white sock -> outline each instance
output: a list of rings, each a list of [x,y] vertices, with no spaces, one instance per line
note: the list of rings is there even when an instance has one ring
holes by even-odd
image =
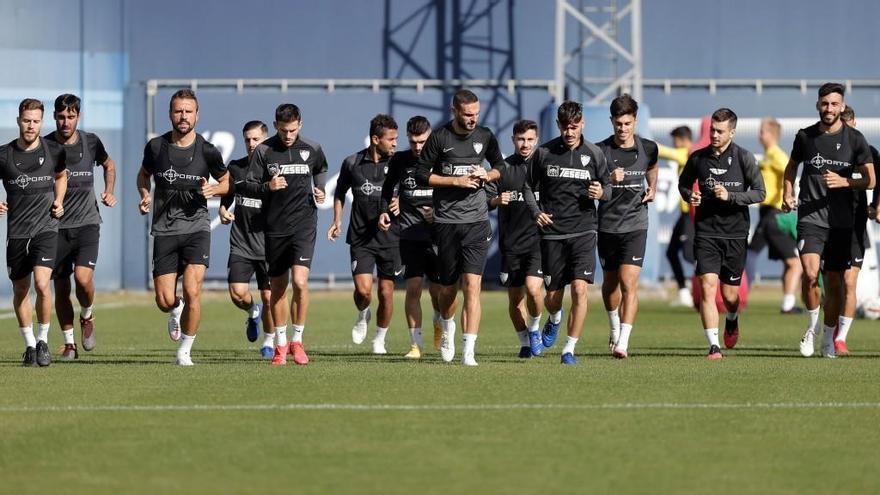
[[[566,343],[562,350],[562,354],[570,353],[574,354],[575,350],[575,346],[579,339],[571,336],[567,336]]]
[[[561,322],[562,314],[562,309],[559,310],[555,312],[551,312],[549,315],[549,320],[554,324],[558,324]]]
[[[835,340],[845,342],[852,323],[854,318],[841,316],[840,315],[838,325],[838,332],[837,336]]]
[[[91,306],[87,306],[89,307],[81,307],[80,316],[84,319],[89,319],[91,316],[93,307]]]
[[[278,347],[284,347],[288,345],[288,341],[286,332],[287,328],[285,324],[285,326],[276,326],[274,333],[276,337],[275,345]]]
[[[808,309],[809,327],[813,331],[814,335],[818,335],[819,331],[819,318],[820,308],[818,307],[814,309]]]
[[[823,342],[824,345],[833,345],[834,335],[835,329],[836,331],[836,326],[832,326],[824,325],[824,329]]]
[[[466,333],[462,335],[463,349],[463,354],[473,354],[475,350],[475,342],[477,338],[477,334],[470,334]]]
[[[530,314],[527,318],[527,328],[529,332],[535,332],[539,331],[540,327],[540,321],[542,316],[540,313],[536,316],[531,316]]]
[[[729,321],[733,321],[737,320],[738,316],[738,311],[734,311],[736,312],[728,312],[726,316],[726,319]]]
[[[302,338],[304,330],[304,325],[297,325],[293,324],[292,327],[292,334],[291,341],[294,343],[302,343]]]
[[[64,343],[67,344],[74,344],[74,333],[73,328],[70,329],[61,331],[63,332]]]
[[[616,347],[622,350],[626,351],[628,348],[628,342],[631,334],[632,328],[632,324],[622,323],[620,326],[620,333]]]
[[[386,333],[387,335],[388,328],[378,327],[377,326],[374,341],[374,342],[378,341],[379,342],[383,342],[384,344]]]
[[[264,331],[264,338],[263,340],[262,347],[274,347],[275,337],[275,333],[265,333]]]
[[[718,328],[708,328],[704,329],[706,337],[711,347],[712,346],[716,346],[720,348],[719,339],[719,332]]]
[[[529,342],[528,331],[524,330],[522,331],[518,331],[517,334],[521,346],[529,346]]]
[[[48,343],[48,338],[50,323],[38,323],[38,331],[37,340]]]
[[[20,332],[24,340],[27,347],[36,347],[36,340],[34,336],[33,329],[32,327],[20,327]]]
[[[183,334],[181,340],[177,353],[178,356],[185,355],[190,355],[191,351],[196,335],[191,336]]]
[[[440,320],[441,329],[445,332],[451,337],[454,335],[456,326],[454,317],[447,320],[442,318]]]
[[[250,307],[248,311],[249,311],[249,315],[251,319],[256,319],[259,315],[258,305],[256,301],[254,300],[253,299]]]
[[[412,345],[416,345],[420,348],[422,347],[421,334],[421,327],[414,327],[409,329],[411,341]]]
[[[357,322],[360,323],[366,323],[369,321],[370,317],[370,311],[369,307],[365,308],[365,309],[358,312],[358,317]]]
[[[609,328],[612,330],[620,330],[621,326],[618,308],[613,310],[607,312],[609,324]]]
[[[784,294],[782,303],[781,308],[784,311],[790,311],[795,306],[796,302],[796,298],[794,294]]]

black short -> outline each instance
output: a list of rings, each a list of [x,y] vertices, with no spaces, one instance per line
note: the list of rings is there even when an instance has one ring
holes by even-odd
[[[797,227],[797,248],[800,254],[817,254],[824,258],[826,246],[829,240],[830,232],[828,228],[819,226],[813,224],[798,222]]]
[[[295,265],[310,268],[316,240],[316,225],[310,225],[305,228],[298,230],[294,233],[283,236],[267,236],[265,241],[266,247],[266,257],[268,264],[268,272],[270,277],[276,277],[285,273]]]
[[[456,284],[460,277],[461,273],[483,274],[488,251],[492,238],[491,224],[487,221],[459,224],[434,223],[432,231],[432,241],[437,250],[438,260],[438,275],[439,283],[447,286]]]
[[[768,206],[764,206],[760,208],[760,217],[759,222],[753,235],[748,249],[753,252],[760,253],[767,245],[769,259],[774,260],[784,260],[798,257],[797,242],[789,235],[781,231],[777,222],[777,218],[781,212],[775,208]]]
[[[394,280],[403,273],[404,269],[401,265],[399,253],[398,249],[394,247],[382,247],[350,246],[350,254],[352,275],[367,274],[372,274],[375,267],[378,279]]]
[[[399,250],[401,261],[404,266],[404,278],[407,279],[426,276],[432,282],[438,282],[437,263],[437,255],[434,249],[433,244],[429,241],[418,241],[401,239],[399,245]]]
[[[858,229],[854,229],[852,234],[851,249],[851,266],[856,267],[861,269],[863,264],[865,251],[867,247],[868,237],[866,228],[862,228]]]
[[[696,261],[695,272],[698,276],[710,273],[717,274],[724,285],[740,286],[746,259],[747,239],[725,239],[702,237],[695,237],[694,249]]]
[[[503,286],[508,287],[522,287],[525,283],[526,277],[533,277],[542,278],[543,274],[541,262],[541,250],[540,243],[535,243],[532,249],[522,253],[506,253],[502,251],[500,275],[500,280]]]
[[[57,232],[43,232],[31,238],[17,239],[7,239],[6,257],[7,261],[7,270],[9,278],[14,281],[29,276],[35,266],[40,266],[54,269],[56,263],[57,247]]]
[[[607,271],[617,271],[621,265],[632,265],[642,267],[645,255],[647,235],[647,229],[623,233],[614,233],[598,232],[598,251],[600,263],[603,269]]]
[[[99,246],[100,227],[97,223],[69,229],[60,229],[58,234],[56,264],[53,273],[53,279],[62,278],[69,278],[73,272],[75,265],[94,269],[97,261]]]
[[[173,273],[182,274],[184,269],[187,265],[203,265],[207,268],[209,264],[211,231],[202,231],[188,234],[161,236],[154,236],[153,249],[153,278],[163,275]]]
[[[858,230],[852,229],[830,228],[828,238],[823,256],[823,262],[822,267],[824,271],[844,271],[853,266],[861,268],[864,258],[866,236],[866,232],[864,228]]]
[[[239,283],[249,284],[252,277],[256,275],[257,286],[259,290],[270,290],[270,280],[268,274],[268,263],[264,260],[251,259],[230,253],[227,266],[228,267],[228,284]]]
[[[596,233],[590,233],[576,237],[563,239],[541,239],[542,270],[544,274],[544,281],[546,289],[550,291],[558,290],[569,284],[576,279],[584,280],[591,284],[594,280],[595,262],[595,254],[597,239]]]

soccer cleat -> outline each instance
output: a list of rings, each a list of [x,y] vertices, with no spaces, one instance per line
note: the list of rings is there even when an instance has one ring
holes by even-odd
[[[23,360],[22,365],[24,367],[37,367],[36,358],[36,348],[28,346],[22,356]]]
[[[36,349],[36,361],[39,366],[44,367],[49,366],[51,362],[51,358],[49,350],[47,343],[41,340],[37,340]]]
[[[433,336],[433,343],[435,350],[440,350],[442,341],[442,328],[438,319],[433,322],[434,335]]]
[[[612,350],[612,354],[614,358],[621,359],[627,359],[628,357],[628,353],[626,349],[622,349],[615,346],[614,346]]]
[[[540,333],[541,332],[535,331],[528,332],[529,342],[530,351],[533,356],[541,356],[544,351],[544,347]]]
[[[814,339],[815,335],[812,329],[808,328],[800,341],[799,348],[800,348],[800,352],[803,357],[811,357],[815,352]]]
[[[574,353],[565,353],[561,355],[561,364],[566,365],[576,365],[579,363],[573,354]]]
[[[373,339],[372,344],[372,353],[376,355],[384,355],[388,353],[386,349],[384,340]]]
[[[548,319],[545,324],[542,330],[542,343],[545,348],[549,348],[554,345],[562,322],[562,317],[559,323],[552,323],[551,319],[548,315]],[[564,315],[564,311],[561,310],[561,314]]]
[[[173,342],[179,341],[181,337],[181,330],[180,321],[184,306],[184,302],[183,299],[178,297],[178,304],[169,312],[168,323],[167,321],[169,336]]]
[[[739,334],[738,323],[738,318],[734,320],[725,319],[725,325],[724,336],[723,334],[725,348],[730,349],[734,348],[737,343]]]
[[[369,323],[371,315],[370,309],[368,307],[366,310],[366,319],[362,320],[358,319],[355,323],[352,328],[352,339],[353,343],[359,345],[365,340],[368,330]]]
[[[270,360],[272,359],[274,355],[274,351],[273,347],[269,346],[265,346],[260,349],[261,358],[266,360]]]
[[[195,366],[190,356],[187,352],[186,354],[177,354],[176,361],[177,366]]]
[[[441,334],[441,340],[440,351],[443,361],[447,362],[451,362],[454,358],[455,353],[455,349],[453,340],[455,335],[448,335],[446,331],[442,331]]]
[[[712,360],[719,360],[723,358],[723,355],[722,355],[719,347],[715,345],[711,345],[708,352],[707,359]]]
[[[301,342],[293,342],[289,344],[289,353],[293,355],[293,360],[295,364],[300,365],[305,365],[309,364],[309,359],[307,355]]]
[[[608,345],[609,351],[613,351],[618,342],[620,334],[620,329],[618,328],[616,329],[609,329],[609,338]]]
[[[81,330],[81,338],[82,346],[85,351],[90,351],[96,346],[96,338],[94,326],[94,315],[91,315],[88,319],[81,317],[79,319]]]
[[[257,317],[248,317],[246,321],[246,336],[249,342],[255,342],[259,336],[262,311],[263,308],[261,304],[256,304],[257,312]]]
[[[274,349],[274,353],[271,361],[271,365],[277,365],[281,366],[286,365],[286,357],[289,351],[288,346],[276,346]]]
[[[420,359],[422,354],[422,352],[421,348],[417,345],[412,343],[410,351],[403,357],[410,359]]]
[[[519,351],[518,357],[522,359],[527,359],[532,357],[532,351],[530,347],[531,346],[522,346]]]
[[[464,352],[461,357],[461,364],[464,366],[478,366],[478,364],[475,360],[473,352]]]
[[[821,349],[822,355],[824,357],[833,359],[837,357],[836,352],[835,346],[833,340],[830,344],[823,341]]]
[[[66,361],[70,361],[74,360],[78,358],[78,352],[76,344],[65,344],[60,354],[60,359]]]
[[[804,308],[796,306],[791,307],[793,308],[787,309],[780,309],[780,314],[790,314],[797,315],[802,314],[805,312]]]
[[[845,341],[839,340],[834,340],[834,347],[836,355],[844,356],[850,354],[848,349]]]

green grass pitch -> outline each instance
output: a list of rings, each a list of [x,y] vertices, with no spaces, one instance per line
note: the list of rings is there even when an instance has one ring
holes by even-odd
[[[195,368],[173,366],[175,345],[167,337],[164,318],[146,294],[100,294],[96,311],[99,347],[72,363],[56,362],[46,369],[20,368],[21,340],[12,317],[0,318],[0,323],[0,485],[1,493],[506,493],[879,493],[880,485],[880,322],[856,321],[849,340],[853,356],[834,360],[800,357],[796,348],[806,317],[779,315],[775,292],[754,299],[741,317],[740,344],[719,362],[705,360],[706,345],[697,313],[658,301],[643,300],[626,361],[615,361],[607,352],[607,323],[598,295],[592,292],[585,336],[578,345],[579,367],[559,366],[559,342],[544,358],[517,360],[518,344],[507,317],[504,293],[485,293],[483,323],[477,345],[478,368],[444,364],[432,348],[419,363],[403,359],[409,343],[402,321],[402,294],[398,294],[386,358],[370,356],[369,340],[360,347],[349,342],[354,312],[349,293],[314,293],[305,339],[313,363],[306,367],[271,368],[243,336],[244,315],[222,293],[206,294],[202,327],[193,352]],[[49,346],[54,352],[63,339],[54,320]],[[430,324],[424,338],[430,348]]]

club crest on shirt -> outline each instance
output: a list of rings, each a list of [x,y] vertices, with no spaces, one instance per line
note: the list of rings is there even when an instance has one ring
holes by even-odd
[[[300,150],[299,153],[303,161],[307,161],[310,155],[310,151],[308,150]]]
[[[582,154],[580,158],[582,165],[582,166],[586,166],[590,163],[591,159],[590,155]]]
[[[836,150],[839,150],[841,147],[841,143],[837,142],[839,143],[836,143]]]
[[[39,160],[39,165],[42,165],[44,162],[44,157],[40,156],[42,157],[39,157],[38,162]]]
[[[727,162],[728,160],[728,166],[731,166],[732,162],[732,157],[728,157]]]
[[[387,174],[389,169],[390,168],[386,165],[384,168],[384,173]]]
[[[478,154],[482,151],[483,147],[483,144],[478,142],[474,142],[473,144],[473,148],[476,153]]]

